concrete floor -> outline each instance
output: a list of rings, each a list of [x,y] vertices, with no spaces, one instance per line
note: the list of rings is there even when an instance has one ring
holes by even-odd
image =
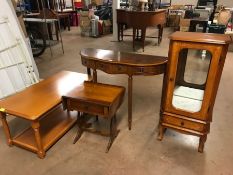
[[[197,152],[198,141],[197,137],[185,135],[169,130],[166,133],[162,142],[156,140],[159,115],[160,102],[162,86],[162,76],[142,76],[134,77],[133,102],[133,123],[131,132],[127,128],[127,93],[124,102],[118,112],[118,127],[121,131],[118,136],[108,154],[104,153],[108,140],[107,138],[87,133],[84,133],[80,140],[74,146],[72,143],[77,127],[73,128],[48,151],[46,158],[42,160],[32,153],[15,146],[10,148],[5,143],[5,139],[2,126],[0,126],[0,175],[9,175],[13,174],[22,175],[29,175],[33,174],[40,175],[70,174],[81,175],[110,175],[119,174],[126,175],[161,174],[165,175],[174,174],[187,174],[192,175],[217,174],[226,175],[233,174],[233,130],[231,130],[233,119],[232,113],[233,95],[232,96],[233,76],[232,72],[233,66],[233,52],[229,52],[226,61],[215,105],[213,120],[203,154]],[[67,70],[85,73],[86,69],[81,65],[79,51],[83,48],[88,47],[126,51],[132,51],[131,38],[126,38],[124,42],[112,42],[111,35],[102,37],[97,39],[84,37],[81,37],[77,28],[72,28],[70,32],[63,32],[65,54],[63,55],[58,45],[53,48],[54,57],[50,57],[49,48],[36,62],[42,79],[61,70]],[[160,55],[167,56],[169,43],[168,36],[171,32],[169,29],[165,29],[163,41],[160,46],[155,45],[155,40],[147,39],[145,50],[145,54]],[[127,87],[127,76],[123,75],[109,75],[102,72],[98,72],[98,79],[100,82],[120,85]],[[14,119],[9,122],[14,133],[24,125],[24,121],[18,119]],[[137,53],[143,53],[139,46]]]

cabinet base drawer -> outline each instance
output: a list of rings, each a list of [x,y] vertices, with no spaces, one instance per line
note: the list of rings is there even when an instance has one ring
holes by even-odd
[[[163,115],[162,123],[165,124],[173,125],[181,128],[184,128],[197,131],[200,132],[205,132],[209,130],[207,129],[209,125],[210,124],[205,124],[192,121],[187,120],[185,119],[179,118],[172,116],[167,115]]]

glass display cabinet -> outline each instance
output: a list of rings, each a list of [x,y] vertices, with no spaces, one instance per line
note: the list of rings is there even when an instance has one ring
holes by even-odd
[[[207,135],[210,130],[210,123],[212,120],[213,109],[218,87],[220,80],[229,44],[231,40],[230,36],[226,35],[204,33],[182,32],[175,32],[170,37],[169,59],[166,74],[164,78],[162,99],[161,104],[161,113],[159,125],[159,132],[158,139],[162,140],[166,127],[184,133],[199,136],[200,138],[198,151],[203,153],[204,144],[207,138]],[[207,53],[203,59],[203,51]]]

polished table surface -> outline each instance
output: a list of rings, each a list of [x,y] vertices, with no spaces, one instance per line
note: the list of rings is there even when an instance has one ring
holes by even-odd
[[[62,96],[75,89],[82,84],[85,80],[89,80],[88,76],[84,74],[74,73],[75,72],[62,71],[40,82],[29,87],[24,90],[13,95],[0,100],[0,117],[6,137],[8,146],[16,145],[31,151],[37,153],[39,158],[44,158],[46,154],[45,152],[59,139],[75,124],[76,120],[76,114],[72,112],[69,116],[61,107]],[[15,136],[11,134],[10,128],[6,119],[6,117],[11,115],[25,119],[30,121],[31,126],[25,129]]]
[[[159,45],[162,39],[163,27],[166,22],[166,10],[162,9],[158,9],[154,11],[136,11],[125,9],[117,9],[117,15],[118,33],[118,41],[123,40],[123,25],[125,25],[125,24],[133,28],[133,48],[135,48],[135,44],[136,30],[141,30],[141,36],[143,49],[144,51],[144,45],[146,33],[146,28],[150,26],[158,26],[159,29],[158,38]]]
[[[62,71],[38,83],[33,85],[18,93],[0,100],[0,108],[8,114],[14,115],[28,120],[36,120],[52,108],[60,103],[61,103],[61,97],[70,91],[76,88],[86,80],[88,80],[88,76],[84,74],[77,73],[65,71]]]
[[[97,49],[90,48],[86,48],[81,50],[81,54],[82,64],[87,67],[88,74],[91,75],[91,68],[93,71],[93,82],[97,82],[97,70],[101,70],[107,73],[112,74],[128,74],[128,93],[129,91],[128,98],[128,123],[129,129],[131,129],[132,117],[132,92],[133,80],[132,75],[154,75],[163,74],[165,71],[167,61],[167,57],[159,56],[145,55],[130,53],[116,51]]]
[[[63,97],[63,107],[69,111],[78,110],[78,116],[77,123],[78,127],[77,131],[78,131],[73,143],[76,143],[80,138],[83,132],[86,131],[110,137],[106,152],[108,152],[112,144],[119,132],[119,130],[117,130],[116,113],[121,104],[122,103],[125,91],[125,88],[120,86],[110,85],[97,83],[86,81],[80,86],[69,93]],[[97,115],[104,118],[104,119],[108,119],[109,123],[109,133],[105,134],[101,129],[96,129],[99,127],[94,126],[90,123],[88,124],[89,117],[85,118],[85,114],[90,114],[92,117]],[[80,112],[86,113],[80,116]],[[98,116],[97,119],[98,122]]]

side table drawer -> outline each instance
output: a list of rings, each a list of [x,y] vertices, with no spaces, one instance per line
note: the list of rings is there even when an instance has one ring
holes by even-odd
[[[165,69],[165,66],[163,65],[159,65],[155,67],[154,66],[148,67],[131,67],[130,66],[129,71],[131,74],[135,74],[136,76],[136,74],[141,75],[139,74],[144,75],[155,75],[164,73]]]
[[[90,68],[94,68],[95,64],[94,61],[89,60],[85,59],[82,58],[81,61],[82,61],[82,65],[87,67]]]
[[[183,119],[178,118],[166,115],[164,116],[163,117],[163,123],[165,123],[180,127],[194,130],[201,132],[203,132],[205,129],[205,124],[196,122],[190,121]]]
[[[89,113],[89,114],[105,116],[107,117],[109,113],[109,111],[108,107],[102,106],[103,105],[94,104],[90,104],[90,103],[77,100],[73,99],[67,99],[67,109],[70,110],[76,110],[82,112]]]

